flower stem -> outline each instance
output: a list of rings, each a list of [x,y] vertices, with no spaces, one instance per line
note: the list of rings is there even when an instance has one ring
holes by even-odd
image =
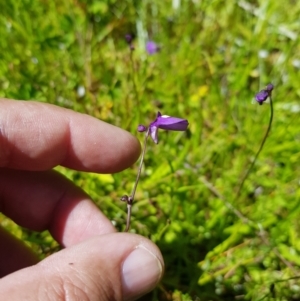
[[[131,214],[132,203],[129,203],[128,201],[127,206],[127,214],[126,227],[124,232],[128,232],[129,228],[130,228],[130,224]]]
[[[139,95],[137,87],[135,72],[135,67],[133,55],[133,51],[131,49],[130,53],[130,57],[131,71],[131,77],[133,88],[135,95],[136,103],[136,107],[138,115],[138,121],[140,118],[140,104]]]
[[[145,139],[144,140],[142,153],[139,166],[137,175],[136,180],[131,193],[127,201],[127,217],[125,233],[126,231],[127,233],[130,227],[131,211],[131,210],[135,195],[137,187],[140,177],[142,169],[146,150],[147,142],[149,136],[150,130],[150,128],[149,127],[145,135]]]
[[[269,96],[270,102],[270,117],[268,127],[266,132],[264,136],[260,146],[250,166],[242,180],[241,184],[240,184],[235,200],[236,202],[239,198],[245,182],[250,174],[257,160],[257,159],[263,148],[267,138],[271,130],[271,128],[273,120],[273,116],[274,114],[272,97],[271,95]]]

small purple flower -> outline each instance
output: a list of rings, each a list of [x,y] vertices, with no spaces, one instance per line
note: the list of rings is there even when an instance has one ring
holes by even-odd
[[[153,141],[157,144],[158,142],[158,129],[168,130],[175,131],[185,131],[187,128],[189,124],[187,120],[185,119],[163,115],[159,112],[158,111],[155,121],[150,124],[149,129],[150,135]]]
[[[262,105],[264,101],[268,98],[269,94],[270,93],[266,90],[261,90],[261,91],[257,93],[255,97],[257,102],[261,105]]]
[[[147,131],[145,135],[140,162],[136,179],[132,191],[130,195],[123,195],[120,200],[127,203],[127,215],[125,233],[129,230],[130,226],[130,222],[132,209],[131,209],[134,202],[134,198],[136,193],[137,186],[140,179],[142,169],[145,156],[147,142],[150,135],[156,145],[158,142],[158,129],[170,130],[175,131],[185,131],[190,123],[185,119],[163,115],[159,111],[155,120],[147,127],[143,125],[138,125],[138,131],[143,132]]]
[[[148,41],[146,44],[146,50],[150,56],[151,55],[152,55],[156,53],[160,50],[160,47],[153,41]]]
[[[256,101],[261,105],[262,105],[265,100],[266,102],[266,100],[270,95],[271,97],[272,90],[274,89],[274,85],[270,83],[270,84],[267,85],[266,88],[257,93],[255,96]]]

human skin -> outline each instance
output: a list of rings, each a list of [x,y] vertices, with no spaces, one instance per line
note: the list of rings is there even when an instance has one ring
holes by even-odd
[[[121,129],[98,120],[90,116],[48,104],[28,101],[19,101],[0,99],[0,211],[19,225],[35,231],[49,230],[50,234],[65,248],[40,262],[37,257],[23,242],[18,240],[5,230],[0,227],[0,300],[134,300],[153,289],[162,277],[164,266],[163,259],[159,250],[150,240],[138,235],[127,233],[118,233],[106,216],[97,208],[86,193],[52,168],[58,165],[85,172],[110,173],[119,172],[133,164],[140,154],[140,144],[132,135]]]

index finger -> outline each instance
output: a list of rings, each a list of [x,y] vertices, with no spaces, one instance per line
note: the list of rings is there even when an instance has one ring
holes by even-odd
[[[5,99],[0,99],[0,167],[37,171],[50,169],[55,166],[60,165],[82,171],[86,171],[106,173],[111,173],[120,171],[132,165],[137,159],[140,153],[140,145],[137,139],[127,132],[90,116],[48,104],[29,101],[16,101]]]

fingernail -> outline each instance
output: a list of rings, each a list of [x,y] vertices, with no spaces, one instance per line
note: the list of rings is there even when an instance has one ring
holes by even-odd
[[[161,263],[157,257],[147,249],[143,246],[139,246],[131,252],[124,262],[122,271],[123,279],[123,295],[126,300],[132,300],[153,290],[161,278],[163,269]]]

